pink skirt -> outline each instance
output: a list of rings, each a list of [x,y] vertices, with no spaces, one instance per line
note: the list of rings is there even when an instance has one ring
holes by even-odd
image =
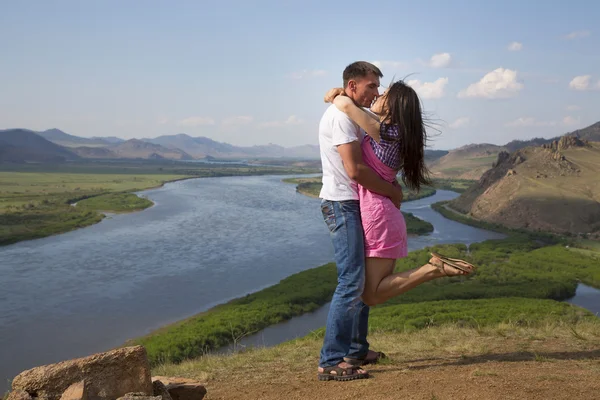
[[[408,253],[406,224],[401,211],[396,208],[390,199],[370,191],[358,184],[361,216],[364,231],[365,251],[366,257],[396,259],[406,257]],[[397,171],[383,164],[376,156],[369,141],[370,137],[366,136],[362,143],[362,152],[364,162],[389,183],[396,179]]]

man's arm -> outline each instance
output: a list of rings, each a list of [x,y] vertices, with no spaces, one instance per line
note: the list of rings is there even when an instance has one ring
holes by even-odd
[[[355,105],[353,101],[348,96],[337,96],[334,100],[334,104],[338,109],[346,114],[366,132],[371,137],[378,143],[380,142],[380,127],[381,127],[379,119]]]
[[[403,198],[402,188],[384,180],[375,172],[363,162],[361,148],[358,141],[351,142],[337,146],[338,151],[342,159],[344,167],[350,178],[369,190],[379,194],[390,198],[395,205],[399,208]]]

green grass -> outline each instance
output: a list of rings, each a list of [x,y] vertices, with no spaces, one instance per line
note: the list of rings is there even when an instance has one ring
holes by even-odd
[[[111,193],[82,200],[76,203],[77,209],[88,210],[96,210],[100,211],[107,210],[114,212],[128,212],[142,210],[153,205],[151,201],[147,199],[138,197],[137,195],[130,193]]]
[[[502,298],[467,300],[422,302],[414,304],[404,304],[373,309],[370,315],[370,332],[382,331],[387,332],[411,331],[449,324],[455,324],[462,327],[480,328],[503,324],[514,324],[524,326],[534,326],[552,320],[574,324],[587,320],[598,319],[591,312],[565,303],[542,299],[531,299],[513,297]]]
[[[428,222],[415,217],[412,213],[402,212],[406,225],[408,234],[418,235],[422,235],[430,233],[434,231],[434,228],[432,224]]]

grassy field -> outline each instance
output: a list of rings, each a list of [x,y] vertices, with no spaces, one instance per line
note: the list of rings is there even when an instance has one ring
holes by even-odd
[[[131,193],[159,186],[166,182],[195,177],[208,177],[275,174],[297,174],[314,172],[314,170],[303,168],[250,166],[163,162],[142,162],[94,163],[44,165],[34,164],[17,165],[5,164],[0,165],[0,245],[5,245],[24,240],[39,238],[72,230],[99,222],[104,216],[99,212],[128,212],[141,210],[153,205],[149,200],[140,198]]]
[[[531,323],[556,319],[573,322],[594,317],[580,309],[558,302],[574,296],[578,281],[600,289],[600,263],[594,262],[593,256],[568,248],[561,242],[553,242],[545,237],[532,237],[514,235],[506,239],[472,244],[468,256],[464,245],[435,246],[435,249],[448,255],[468,259],[479,267],[477,272],[468,277],[443,278],[422,285],[373,309],[371,323],[373,329],[403,331],[450,324],[473,327],[490,326],[501,323]],[[336,285],[335,265],[328,264],[292,276],[269,288],[214,308],[206,312],[133,341],[146,347],[153,365],[165,362],[177,362],[196,357],[268,326],[315,309],[330,300]],[[413,268],[428,262],[430,248],[412,252],[397,263],[396,271]]]

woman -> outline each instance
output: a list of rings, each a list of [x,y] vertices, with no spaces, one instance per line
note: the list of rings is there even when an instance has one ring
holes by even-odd
[[[390,182],[395,182],[397,174],[401,172],[404,183],[410,189],[418,191],[423,186],[431,183],[427,176],[428,172],[424,160],[424,149],[427,136],[419,99],[415,91],[402,81],[396,81],[373,104],[371,108],[372,114],[355,105],[352,100],[344,95],[344,90],[339,88],[330,90],[325,97],[325,102],[332,102],[367,133],[362,142],[363,161],[384,179]],[[465,261],[446,257],[433,252],[429,263],[415,269],[393,274],[396,260],[407,256],[407,235],[405,222],[401,212],[389,198],[370,191],[359,185],[359,199],[365,239],[366,271],[366,282],[362,298],[364,303],[370,306],[383,303],[389,299],[403,293],[424,282],[446,276],[465,275],[471,273],[474,267]]]

